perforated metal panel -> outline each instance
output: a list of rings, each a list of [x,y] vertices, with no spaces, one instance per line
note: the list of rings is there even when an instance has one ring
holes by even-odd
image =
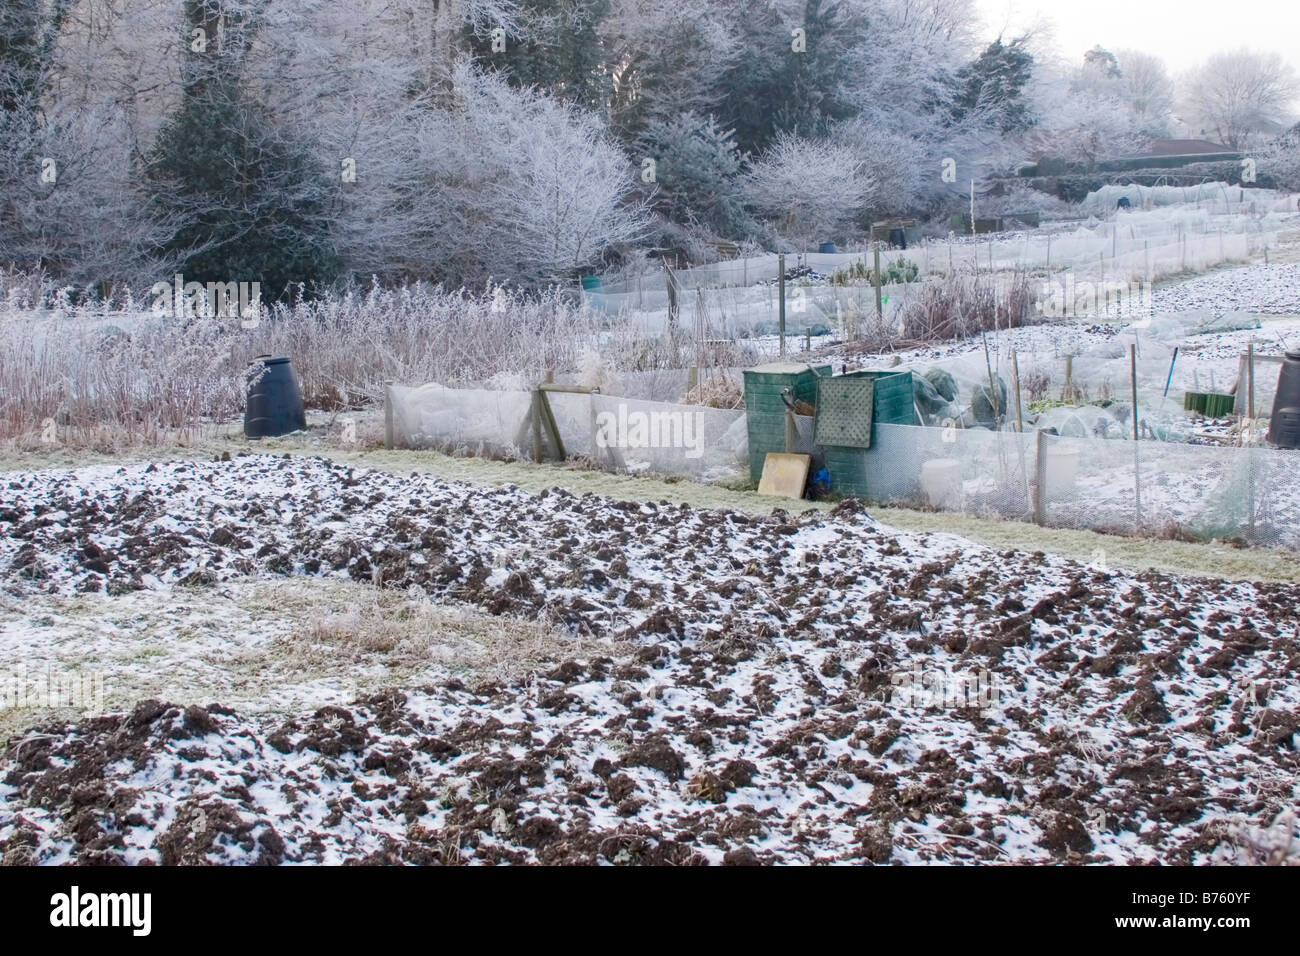
[[[819,379],[815,426],[816,444],[825,446],[869,448],[871,444],[875,383],[874,379],[867,377],[835,377]]]

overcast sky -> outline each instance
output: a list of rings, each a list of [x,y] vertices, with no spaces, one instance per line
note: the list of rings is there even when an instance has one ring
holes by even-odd
[[[1081,61],[1083,52],[1098,44],[1109,49],[1134,48],[1162,57],[1172,75],[1194,66],[1214,52],[1242,47],[1279,52],[1300,72],[1300,4],[1295,0],[1245,0],[1236,4],[1222,0],[975,0],[985,19],[989,40],[1006,26],[1008,35],[1014,35],[1018,28],[1039,20],[1052,21],[1057,50],[1072,61]]]

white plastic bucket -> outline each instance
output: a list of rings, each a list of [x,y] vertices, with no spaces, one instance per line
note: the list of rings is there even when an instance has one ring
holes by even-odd
[[[1066,496],[1073,490],[1078,471],[1080,449],[1075,446],[1048,447],[1045,458],[1045,492],[1048,498],[1057,498]]]
[[[939,458],[923,462],[920,475],[920,485],[931,506],[938,508],[950,508],[959,507],[961,496],[961,463],[955,458]]]

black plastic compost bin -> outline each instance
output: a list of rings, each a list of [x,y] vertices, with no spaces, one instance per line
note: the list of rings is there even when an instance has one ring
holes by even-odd
[[[301,393],[288,357],[259,356],[250,366],[247,373],[248,386],[244,424],[244,434],[251,439],[278,436],[306,428],[305,410]]]
[[[1285,449],[1300,449],[1300,351],[1287,351],[1284,357],[1273,407],[1267,439],[1271,443]]]

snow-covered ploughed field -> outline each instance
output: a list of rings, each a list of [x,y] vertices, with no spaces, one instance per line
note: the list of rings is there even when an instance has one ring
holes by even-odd
[[[518,679],[444,677],[297,712],[142,699],[128,710],[15,734],[0,759],[0,848],[7,862],[523,863],[1020,862],[1204,863],[1245,861],[1292,799],[1300,724],[1300,587],[1117,572],[1021,551],[993,551],[952,535],[902,533],[879,524],[851,502],[829,512],[750,514],[467,485],[346,468],[322,459],[241,455],[233,460],[10,474],[0,477],[0,573],[9,595],[36,603],[96,592],[191,597],[245,581],[331,578],[414,593],[495,615],[541,621],[595,649]]]

